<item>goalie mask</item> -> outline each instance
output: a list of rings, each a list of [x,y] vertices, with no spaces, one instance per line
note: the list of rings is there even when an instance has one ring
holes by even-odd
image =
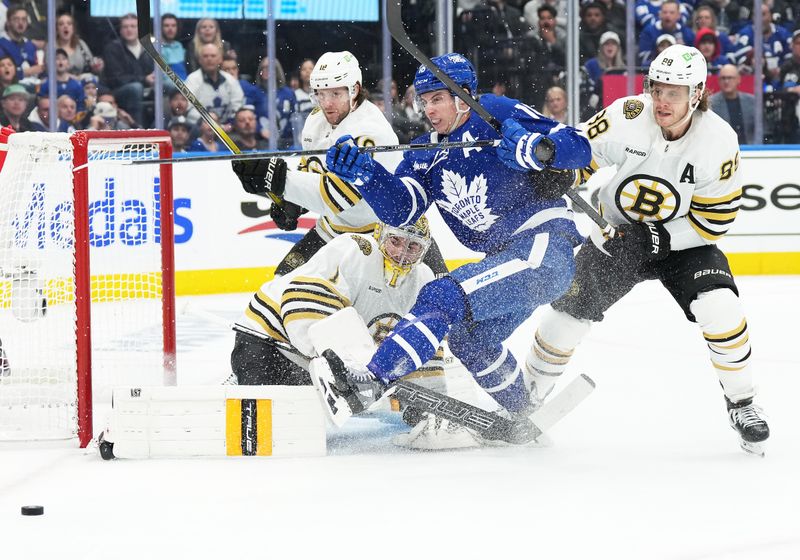
[[[418,219],[416,223],[398,227],[378,222],[374,234],[384,258],[384,275],[387,286],[392,287],[397,287],[416,264],[422,261],[431,243],[430,227],[427,219],[423,216]]]

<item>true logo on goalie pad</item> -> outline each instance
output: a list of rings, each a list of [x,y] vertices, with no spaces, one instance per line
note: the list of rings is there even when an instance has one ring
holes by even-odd
[[[273,440],[272,427],[272,399],[226,399],[226,455],[231,456],[271,456]]]

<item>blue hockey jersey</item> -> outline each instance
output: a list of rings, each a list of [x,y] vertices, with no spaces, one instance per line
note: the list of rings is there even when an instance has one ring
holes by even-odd
[[[498,158],[495,147],[449,150],[408,151],[393,175],[376,164],[376,171],[368,183],[359,186],[359,190],[382,221],[394,225],[414,223],[435,201],[444,220],[460,242],[472,250],[493,253],[503,248],[518,229],[535,229],[565,232],[577,241],[581,239],[562,198],[542,200],[531,185],[529,173],[512,170]],[[547,135],[555,143],[555,157],[551,167],[561,169],[577,169],[590,165],[591,153],[588,140],[577,130],[545,117],[530,107],[514,99],[488,94],[480,98],[481,105],[500,122],[512,117],[528,130]],[[486,139],[500,139],[500,134],[473,111],[468,121],[438,141],[465,142]],[[435,133],[416,138],[412,143],[436,142]]]

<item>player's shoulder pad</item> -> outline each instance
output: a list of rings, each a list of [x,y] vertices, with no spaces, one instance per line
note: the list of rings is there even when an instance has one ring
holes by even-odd
[[[337,132],[341,135],[348,134],[352,135],[359,146],[382,145],[398,144],[398,138],[391,125],[386,119],[383,114],[375,105],[368,101],[364,101],[356,110],[345,118],[337,128]]]
[[[494,94],[482,94],[479,99],[479,103],[492,115],[501,122],[510,117],[513,110],[521,102],[517,100],[503,96],[499,96]]]
[[[735,158],[740,149],[737,134],[730,125],[718,115],[709,109],[701,114],[701,118],[692,143],[696,152],[703,154],[702,160],[706,166],[715,171],[721,162],[726,162]]]
[[[738,150],[738,137],[736,133],[729,123],[709,108],[708,110],[701,113],[700,134],[697,136],[702,136],[703,141],[718,142],[722,144],[727,149],[734,145]]]

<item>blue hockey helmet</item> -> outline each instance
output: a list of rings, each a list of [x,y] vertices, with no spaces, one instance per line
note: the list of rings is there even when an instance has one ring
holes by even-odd
[[[477,76],[474,68],[470,61],[462,55],[457,53],[449,53],[431,59],[439,68],[459,86],[466,87],[473,96],[477,94]],[[417,70],[413,84],[417,96],[430,91],[449,89],[428,68],[423,65]]]

